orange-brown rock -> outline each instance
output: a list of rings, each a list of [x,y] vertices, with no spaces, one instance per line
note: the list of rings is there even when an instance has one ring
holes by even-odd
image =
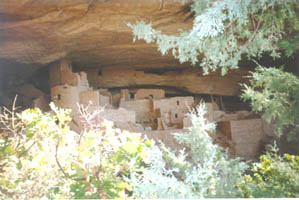
[[[94,68],[87,71],[88,79],[91,85],[95,87],[107,88],[120,87],[149,86],[153,86],[170,87],[175,88],[194,94],[214,94],[226,96],[234,96],[239,95],[241,87],[239,83],[244,81],[243,76],[249,71],[241,69],[229,73],[225,76],[221,76],[219,72],[212,73],[207,76],[203,76],[202,72],[197,68],[166,72],[158,74],[156,73],[148,73],[141,70],[128,69],[120,68],[108,68],[98,69]]]
[[[16,77],[11,82],[15,82],[19,77],[28,78],[37,69],[60,60],[66,59],[81,69],[100,66],[106,68],[120,67],[125,73],[125,68],[138,69],[182,69],[190,67],[190,63],[181,64],[169,54],[162,56],[155,44],[147,44],[143,41],[133,42],[132,30],[126,25],[130,22],[134,23],[141,20],[152,23],[153,27],[160,30],[167,34],[176,34],[178,29],[186,30],[192,27],[192,20],[187,17],[191,14],[185,11],[185,6],[175,0],[71,0],[0,0],[0,83],[6,81],[6,74],[12,74],[17,73]],[[153,84],[159,86],[168,86],[185,90],[191,93],[197,93],[227,95],[237,95],[240,88],[238,84],[243,73],[234,71],[224,78],[217,73],[203,77],[196,72],[192,75],[193,69],[182,72],[171,72],[161,75],[143,74],[141,78],[133,78],[124,82],[122,78],[106,87],[144,85]],[[70,77],[70,85],[76,85],[76,77]],[[69,72],[64,72],[62,76],[72,76]],[[109,80],[101,80],[105,87]],[[62,78],[56,77],[55,85]],[[15,72],[10,73],[10,69]]]
[[[180,11],[184,7],[177,1],[169,0],[73,0],[0,0],[0,59],[14,61],[21,64],[40,65],[45,65],[63,58],[68,58],[81,66],[89,66],[95,64],[101,64],[105,66],[121,65],[124,66],[146,66],[150,67],[161,66],[169,66],[178,65],[178,62],[170,56],[162,56],[157,50],[156,45],[141,42],[133,43],[133,38],[132,31],[127,25],[128,22],[134,23],[141,20],[152,22],[154,27],[163,30],[167,33],[176,33],[179,28],[183,29],[190,28],[193,20],[185,21],[187,15]]]

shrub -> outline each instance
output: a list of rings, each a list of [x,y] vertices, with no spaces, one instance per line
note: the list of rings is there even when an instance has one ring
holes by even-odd
[[[291,197],[299,197],[299,156],[285,154],[282,156],[278,156],[278,149],[274,148],[273,147],[272,151],[268,152],[260,157],[260,162],[254,164],[251,170],[252,175],[247,175],[244,180],[240,186],[244,193],[245,197],[256,198],[261,198],[278,197],[282,198]]]
[[[112,198],[127,197],[127,191],[132,188],[123,178],[138,170],[145,160],[150,141],[144,141],[140,135],[118,130],[112,128],[112,123],[104,120],[100,126],[86,126],[85,130],[80,134],[70,130],[68,123],[71,119],[69,116],[70,111],[57,108],[51,103],[52,113],[43,113],[38,109],[29,109],[17,115],[13,112],[5,111],[1,117],[5,132],[0,135],[0,195],[4,198],[20,199],[33,198]]]
[[[229,159],[226,153],[221,150],[217,145],[213,144],[208,132],[214,130],[215,125],[207,122],[204,116],[206,112],[205,106],[202,104],[197,108],[198,114],[192,113],[191,117],[193,124],[188,133],[179,133],[175,135],[178,142],[187,145],[191,150],[188,156],[183,150],[176,154],[162,145],[162,151],[157,146],[153,146],[149,154],[149,166],[143,168],[143,174],[133,173],[131,180],[133,184],[133,196],[140,198],[190,198],[233,197],[242,196],[241,192],[236,186],[243,178],[243,173],[247,167],[245,163],[240,161],[238,158],[234,159]]]
[[[248,165],[237,158],[229,159],[227,153],[214,144],[208,133],[214,130],[215,125],[207,122],[204,117],[206,110],[203,104],[197,108],[197,115],[194,111],[190,114],[193,124],[188,133],[175,133],[176,140],[188,148],[188,154],[184,149],[178,152],[174,152],[163,145],[158,146],[136,134],[112,128],[112,123],[104,120],[99,124],[95,123],[91,117],[96,115],[86,113],[87,109],[80,107],[85,129],[80,134],[70,130],[68,123],[71,119],[69,115],[70,111],[57,108],[51,103],[52,113],[43,113],[38,109],[28,109],[18,115],[5,109],[1,117],[2,127],[0,137],[0,194],[2,198],[7,199],[48,198],[46,199],[69,198],[83,199],[132,197],[137,198],[201,198],[224,197],[298,197],[299,179],[299,156],[292,156],[287,154],[282,157],[278,156],[277,151],[270,152],[261,157],[260,163],[255,163],[250,175],[244,175]]]

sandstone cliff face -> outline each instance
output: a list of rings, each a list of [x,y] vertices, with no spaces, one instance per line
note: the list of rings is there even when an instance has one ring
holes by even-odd
[[[20,84],[19,80],[29,78],[38,68],[50,66],[57,61],[67,59],[82,70],[89,70],[89,68],[120,68],[125,73],[125,69],[144,70],[167,69],[177,69],[175,76],[171,74],[162,76],[147,77],[149,81],[140,77],[133,86],[143,85],[151,85],[175,87],[193,93],[228,95],[238,95],[240,88],[239,83],[247,70],[231,72],[229,76],[221,77],[219,73],[212,74],[208,77],[199,78],[201,73],[199,68],[189,71],[189,76],[180,70],[190,67],[190,63],[179,64],[171,55],[162,56],[158,51],[156,44],[147,44],[143,41],[133,42],[132,30],[126,24],[130,22],[134,23],[142,20],[152,23],[154,27],[170,34],[175,34],[178,29],[188,30],[192,25],[192,19],[188,18],[190,13],[186,12],[186,7],[175,0],[61,0],[0,0],[0,91],[1,89],[1,82],[6,84],[5,89],[12,87],[10,83],[16,85]],[[126,79],[122,84],[114,82],[108,86],[107,78],[99,82],[105,88],[132,86]]]
[[[186,22],[186,16],[182,11],[183,6],[173,0],[70,0],[1,0],[0,5],[0,59],[14,61],[21,64],[40,65],[45,65],[63,58],[68,58],[80,66],[88,66],[100,64],[104,66],[120,65],[124,66],[137,67],[173,66],[179,64],[170,56],[161,56],[157,50],[155,45],[145,44],[144,42],[132,43],[133,36],[131,31],[127,25],[128,21],[133,23],[140,20],[152,21],[154,26],[169,33],[175,33],[178,28],[186,29],[190,27],[192,21]]]

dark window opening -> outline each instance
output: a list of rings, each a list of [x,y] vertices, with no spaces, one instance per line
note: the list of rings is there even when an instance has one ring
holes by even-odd
[[[98,71],[98,76],[102,76],[102,70],[100,68]]]
[[[151,94],[148,96],[152,99],[153,99],[153,95]]]
[[[134,99],[135,98],[135,94],[134,93],[130,93],[130,99]]]
[[[178,114],[175,114],[175,118],[178,118]]]
[[[57,99],[55,100],[60,100],[61,99],[61,95],[59,94],[57,94],[55,98]]]
[[[179,101],[177,101],[177,105],[179,105]]]

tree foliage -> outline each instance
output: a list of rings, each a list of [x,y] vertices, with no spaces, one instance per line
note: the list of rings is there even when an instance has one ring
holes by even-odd
[[[134,35],[134,41],[137,39],[144,39],[147,43],[156,42],[159,50],[163,55],[171,51],[174,57],[178,59],[181,63],[189,61],[195,65],[199,60],[199,54],[204,54],[200,64],[206,74],[210,70],[215,70],[220,67],[224,75],[228,69],[233,69],[238,67],[238,63],[241,59],[242,55],[246,55],[249,59],[255,57],[259,57],[268,52],[274,59],[280,56],[279,49],[285,49],[288,56],[298,50],[298,46],[293,44],[298,44],[299,18],[299,5],[298,0],[244,0],[240,1],[230,0],[217,1],[211,0],[193,0],[191,6],[191,11],[195,14],[192,30],[181,32],[177,35],[167,35],[158,30],[154,29],[151,24],[143,21],[133,25],[129,24],[133,31]],[[181,1],[186,3],[187,1]]]
[[[6,199],[32,199],[49,198],[54,199],[61,198],[90,199],[94,198],[98,199],[127,197],[126,191],[130,189],[130,185],[123,178],[139,168],[146,160],[147,150],[150,145],[150,141],[142,139],[140,135],[119,130],[112,128],[112,123],[107,121],[103,121],[98,125],[90,119],[85,119],[86,129],[81,133],[77,133],[71,130],[67,123],[72,119],[69,116],[70,111],[56,108],[52,103],[52,113],[43,113],[38,109],[29,109],[19,114],[5,110],[1,117],[1,120],[4,132],[0,134],[0,197]]]
[[[43,113],[37,109],[29,109],[16,115],[12,112],[5,111],[1,117],[5,132],[0,134],[0,170],[0,193],[3,198],[21,199],[32,198],[48,198],[52,199],[63,198],[89,199],[96,198],[118,198],[122,197],[153,198],[225,197],[233,197],[241,192],[235,187],[237,183],[243,180],[243,172],[247,165],[237,159],[231,160],[222,152],[218,146],[213,144],[207,132],[214,128],[214,124],[210,124],[204,119],[205,109],[203,105],[198,109],[199,117],[193,114],[193,121],[195,125],[188,134],[177,134],[178,141],[187,145],[191,150],[191,160],[187,158],[188,154],[182,151],[178,157],[171,151],[164,146],[163,151],[149,140],[143,139],[140,135],[112,128],[112,123],[105,121],[97,125],[95,121],[90,120],[85,123],[85,130],[80,134],[70,130],[67,123],[70,119],[68,110],[59,109],[52,105],[52,113]],[[83,117],[89,114],[83,113]]]
[[[274,122],[274,129],[278,136],[282,136],[283,132],[288,132],[288,140],[293,140],[297,138],[299,134],[299,77],[287,72],[285,72],[281,69],[275,68],[265,68],[260,66],[248,77],[250,80],[250,86],[245,84],[244,83],[244,88],[242,98],[246,100],[250,100],[251,106],[254,112],[263,112],[263,118],[270,124]]]
[[[231,160],[224,150],[213,143],[208,132],[214,130],[215,125],[208,122],[204,117],[206,111],[204,105],[198,107],[197,114],[191,113],[193,125],[187,133],[175,133],[176,138],[180,143],[185,145],[188,151],[182,150],[175,152],[167,148],[163,144],[155,145],[151,140],[143,139],[140,135],[112,128],[112,123],[104,120],[99,124],[89,118],[95,114],[82,113],[89,120],[85,124],[85,130],[81,133],[72,132],[68,126],[69,116],[69,110],[59,109],[52,105],[52,113],[43,113],[37,109],[30,109],[18,114],[5,110],[1,117],[2,131],[0,135],[0,196],[4,199],[47,199],[70,198],[82,199],[117,198],[199,198],[226,197],[298,197],[298,156],[285,155],[283,158],[276,153],[268,153],[261,157],[260,162],[254,164],[250,174],[245,175],[249,165],[237,158]]]
[[[278,149],[274,146],[271,151],[268,152],[260,157],[260,162],[254,164],[251,170],[252,175],[246,175],[244,181],[239,186],[242,190],[245,196],[249,198],[269,198],[271,197],[284,198],[288,197],[289,198],[299,197],[299,156],[285,154],[281,157],[278,153]]]
[[[191,150],[188,154],[181,150],[177,155],[172,151],[165,147],[161,150],[155,145],[150,152],[149,157],[150,165],[144,168],[141,176],[137,174],[132,177],[133,185],[133,194],[140,198],[189,198],[238,197],[243,195],[237,187],[238,183],[243,181],[243,174],[248,165],[237,158],[233,159],[229,159],[228,155],[217,145],[212,143],[212,139],[209,135],[208,131],[214,131],[216,125],[208,122],[204,117],[206,109],[202,103],[197,110],[197,114],[194,112],[190,115],[193,125],[187,133],[176,133],[175,137],[179,143],[186,145]]]

